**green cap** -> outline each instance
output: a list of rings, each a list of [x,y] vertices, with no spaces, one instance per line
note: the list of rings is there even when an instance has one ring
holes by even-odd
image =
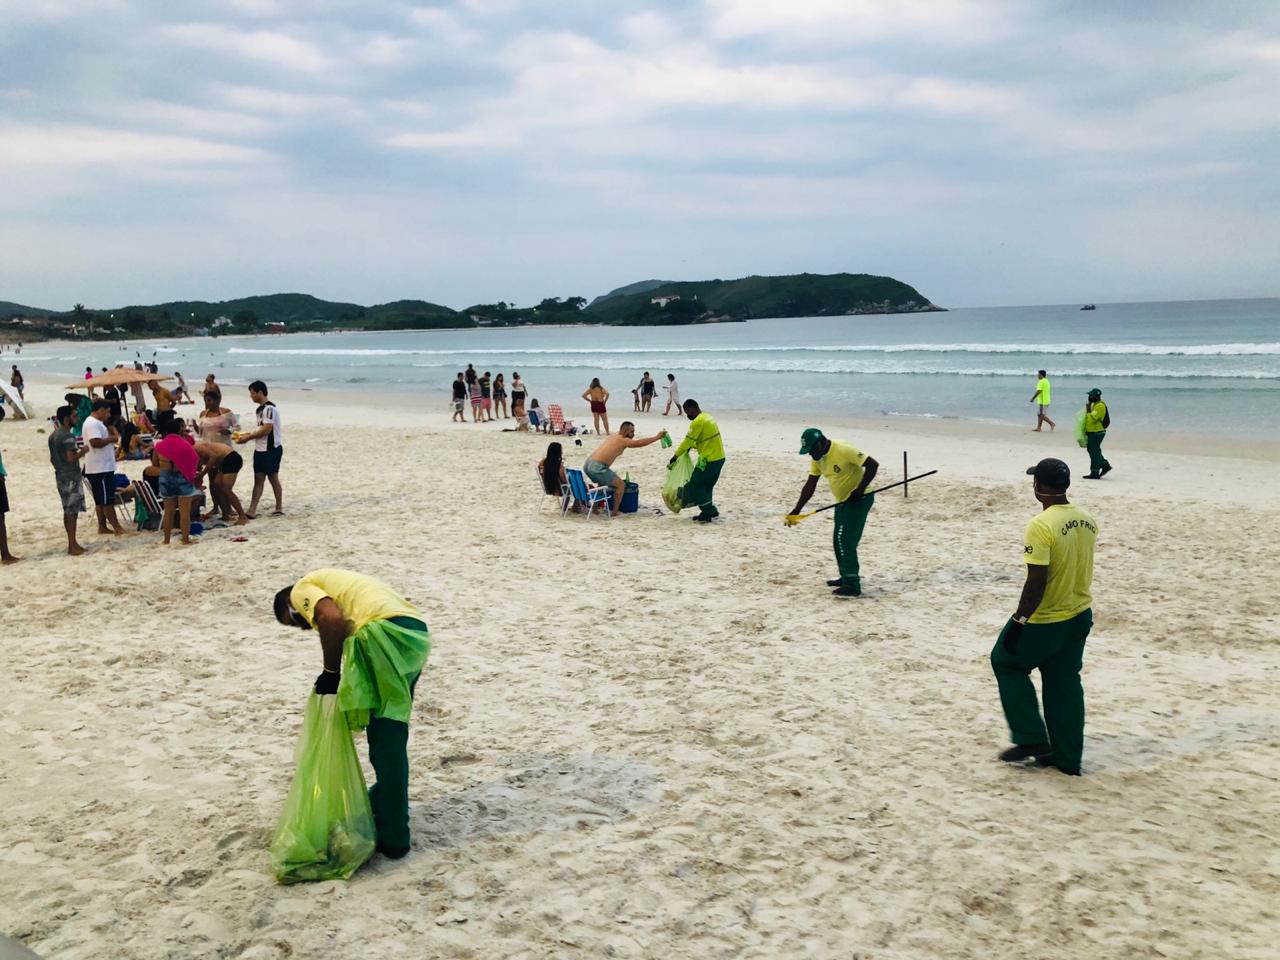
[[[824,439],[824,435],[820,429],[810,427],[804,430],[801,437],[801,447],[799,453],[802,455],[809,454],[815,445],[820,441]]]
[[[1100,389],[1095,387],[1090,390],[1088,394],[1089,398],[1094,399],[1099,398],[1103,395]]]

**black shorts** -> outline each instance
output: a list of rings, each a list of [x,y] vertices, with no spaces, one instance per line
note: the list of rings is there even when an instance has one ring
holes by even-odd
[[[84,475],[89,483],[93,499],[96,506],[108,506],[116,503],[116,485],[114,472],[107,472]]]
[[[241,455],[238,451],[232,451],[223,459],[218,468],[218,474],[236,474],[243,468],[243,459]]]
[[[10,510],[5,481],[4,477],[0,477],[0,514],[6,513]]]
[[[278,474],[283,452],[283,446],[266,451],[255,451],[253,455],[253,468],[255,474],[266,475]]]

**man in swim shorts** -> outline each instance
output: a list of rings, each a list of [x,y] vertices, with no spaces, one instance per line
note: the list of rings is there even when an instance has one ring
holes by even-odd
[[[594,483],[612,488],[613,494],[613,513],[615,517],[620,509],[626,482],[612,470],[613,463],[627,449],[647,446],[662,439],[667,431],[661,431],[651,437],[640,440],[635,439],[635,425],[627,420],[621,426],[618,434],[608,436],[591,454],[586,460],[584,466],[584,473]]]

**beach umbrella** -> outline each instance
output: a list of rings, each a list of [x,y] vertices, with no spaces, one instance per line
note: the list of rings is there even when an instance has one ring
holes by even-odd
[[[66,386],[67,389],[84,389],[169,380],[173,378],[129,368],[117,368],[89,379],[85,379]]]

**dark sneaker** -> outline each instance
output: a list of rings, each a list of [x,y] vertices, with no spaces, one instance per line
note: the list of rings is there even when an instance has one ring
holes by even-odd
[[[691,518],[696,522],[709,523],[714,519],[712,516],[704,514],[700,514]]]
[[[839,599],[848,599],[860,597],[862,592],[859,588],[847,588],[842,586],[832,591],[832,595]]]
[[[1051,754],[1043,757],[1037,757],[1035,761],[1036,765],[1055,769],[1067,776],[1081,776],[1081,770],[1078,768],[1070,768],[1062,767],[1053,760]]]
[[[1099,476],[1104,476],[1112,470],[1112,468],[1109,464],[1101,469]]]
[[[1021,763],[1028,760],[1041,761],[1047,761],[1052,754],[1052,746],[1046,742],[1041,744],[1015,745],[999,754],[999,759],[1004,762],[1011,763]]]
[[[1101,474],[1091,473],[1090,474],[1084,475],[1081,479],[1092,480],[1096,480],[1101,479]]]
[[[836,578],[825,581],[828,587],[840,587],[843,582],[841,578]]]
[[[377,851],[389,859],[397,860],[406,856],[411,847],[393,847],[378,845]]]

